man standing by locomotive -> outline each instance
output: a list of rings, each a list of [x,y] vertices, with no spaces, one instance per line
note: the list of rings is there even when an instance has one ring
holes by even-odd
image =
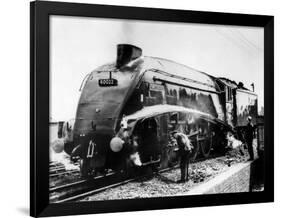
[[[188,181],[188,171],[190,155],[191,155],[193,146],[192,146],[188,137],[188,136],[182,133],[175,131],[174,130],[171,134],[174,139],[176,140],[179,150],[178,149],[180,161],[181,177],[182,178],[178,181],[179,183],[183,182]]]
[[[252,117],[250,116],[249,115],[247,119],[248,121],[248,125],[247,123],[245,134],[245,138],[247,145],[250,157],[249,161],[250,160],[254,160],[253,143],[254,134],[255,128],[253,124],[252,123]]]

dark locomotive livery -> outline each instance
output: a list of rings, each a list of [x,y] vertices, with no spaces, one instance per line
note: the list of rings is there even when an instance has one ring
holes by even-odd
[[[79,157],[81,161],[81,174],[86,176],[92,173],[109,169],[120,170],[129,169],[132,165],[143,166],[156,166],[161,169],[175,163],[176,153],[171,143],[169,132],[173,130],[181,131],[189,136],[194,147],[193,158],[198,154],[208,157],[211,150],[223,151],[225,144],[226,132],[233,132],[241,139],[247,116],[251,116],[255,124],[257,115],[257,95],[244,87],[242,83],[237,84],[233,81],[223,78],[216,78],[205,73],[168,60],[151,57],[144,57],[140,48],[126,44],[122,44],[118,46],[117,62],[101,66],[89,74],[82,91],[78,105],[71,139],[65,143],[65,151],[70,154],[72,158]]]

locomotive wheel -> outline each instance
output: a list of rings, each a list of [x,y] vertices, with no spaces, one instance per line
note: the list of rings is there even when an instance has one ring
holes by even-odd
[[[169,167],[175,166],[178,162],[178,152],[176,152],[175,153],[174,148],[170,147],[169,149],[168,147],[167,154],[167,158],[168,158],[167,162]]]
[[[212,147],[212,138],[211,136],[209,140],[202,140],[198,142],[200,146],[200,151],[203,157],[207,158],[207,156],[208,158]]]
[[[199,142],[198,141],[194,141],[192,144],[192,145],[194,148],[193,147],[191,155],[190,160],[193,161],[195,160],[199,152]]]

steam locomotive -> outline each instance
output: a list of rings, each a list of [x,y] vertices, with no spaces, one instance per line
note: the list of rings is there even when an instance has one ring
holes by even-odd
[[[226,78],[216,78],[208,74],[169,60],[159,58],[142,56],[142,50],[134,45],[120,44],[117,47],[117,58],[116,62],[104,65],[92,71],[88,76],[83,87],[77,109],[74,127],[71,132],[72,135],[66,143],[64,149],[73,158],[78,157],[81,161],[81,175],[87,176],[94,172],[101,172],[106,169],[121,170],[136,166],[156,166],[160,168],[168,167],[176,161],[176,152],[171,143],[169,131],[176,130],[184,133],[189,136],[194,147],[192,158],[195,159],[198,154],[207,158],[212,150],[223,151],[225,144],[226,132],[231,131],[239,137],[243,137],[243,129],[246,125],[247,117],[251,116],[254,124],[257,118],[257,95],[248,89],[241,83],[237,83]]]

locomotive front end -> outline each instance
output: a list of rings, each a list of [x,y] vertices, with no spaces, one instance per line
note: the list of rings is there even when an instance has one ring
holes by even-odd
[[[71,157],[80,157],[82,163],[81,168],[82,175],[86,175],[99,169],[118,167],[118,161],[122,152],[116,152],[110,148],[110,141],[115,135],[119,128],[122,117],[122,109],[139,79],[141,64],[142,62],[140,57],[141,53],[138,48],[127,45],[119,45],[118,48],[117,62],[115,63],[104,65],[91,72],[88,77],[82,90],[77,109],[75,123],[73,131],[73,143],[71,148],[65,149],[71,151]]]

